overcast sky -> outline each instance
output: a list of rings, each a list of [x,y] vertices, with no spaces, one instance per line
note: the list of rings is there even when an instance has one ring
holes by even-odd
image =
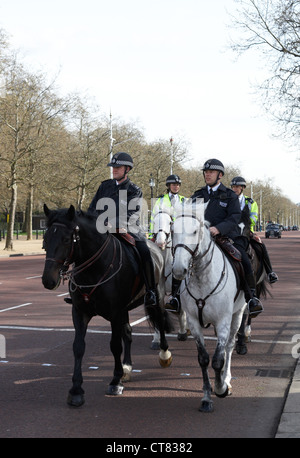
[[[24,61],[34,70],[43,70],[53,76],[60,70],[57,82],[63,92],[67,93],[76,90],[94,96],[102,112],[127,122],[137,122],[139,127],[144,129],[147,140],[184,138],[188,142],[192,165],[203,164],[206,159],[214,157],[220,159],[225,165],[237,165],[247,181],[272,178],[275,185],[294,202],[300,202],[300,161],[295,160],[300,153],[296,151],[290,151],[284,142],[271,137],[277,130],[259,106],[252,85],[266,76],[266,70],[256,54],[244,55],[238,61],[228,47],[228,35],[233,32],[227,26],[230,22],[228,12],[235,12],[235,0],[105,0],[0,0],[0,25],[10,36],[11,46],[21,49]]]

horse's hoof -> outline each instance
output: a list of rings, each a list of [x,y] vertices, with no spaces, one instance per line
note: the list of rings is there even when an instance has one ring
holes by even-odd
[[[151,344],[150,349],[153,350],[159,350],[160,348],[160,343],[158,342],[152,341]]]
[[[161,350],[159,354],[159,362],[161,366],[161,367],[165,368],[170,366],[172,362],[172,355],[170,351],[169,350],[163,351],[165,350]]]
[[[166,368],[170,366],[172,362],[172,356],[171,356],[167,359],[163,359],[159,358],[159,362],[161,366],[161,367]]]
[[[211,401],[202,401],[200,406],[199,411],[207,413],[212,412],[213,412],[214,408],[213,406],[213,402]]]
[[[121,379],[122,382],[127,382],[131,381],[132,366],[127,365],[123,365],[123,375]]]
[[[236,350],[237,354],[242,355],[248,354],[247,353],[247,346],[243,344],[236,344]]]
[[[123,391],[124,388],[122,384],[118,384],[120,385],[109,385],[106,391],[106,395],[111,395],[113,396],[122,395]]]
[[[231,391],[227,385],[226,388],[224,392],[220,394],[219,394],[215,391],[216,396],[220,398],[224,398],[231,394]]]
[[[68,405],[72,406],[73,407],[79,407],[84,404],[85,400],[85,399],[83,394],[79,394],[73,395],[70,393],[68,395],[67,401]]]
[[[162,367],[167,367],[171,366],[173,360],[172,355],[171,357],[167,359],[163,359],[159,358],[159,363],[161,366]]]
[[[178,341],[186,341],[188,336],[187,332],[183,333],[178,333],[177,338]]]

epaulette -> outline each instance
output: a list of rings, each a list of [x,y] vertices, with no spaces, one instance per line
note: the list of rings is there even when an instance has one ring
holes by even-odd
[[[142,189],[134,183],[130,181],[130,185],[133,189],[140,190]]]
[[[254,200],[253,199],[249,197],[245,197],[245,200],[249,202],[251,204],[255,203],[254,202]]]
[[[111,181],[113,180],[111,179],[107,179],[103,181],[102,180],[101,184],[104,183]]]

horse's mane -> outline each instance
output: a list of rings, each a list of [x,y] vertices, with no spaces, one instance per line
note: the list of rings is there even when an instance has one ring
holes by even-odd
[[[75,214],[74,220],[71,220],[68,216],[69,209],[67,208],[62,208],[60,209],[52,210],[49,214],[47,220],[47,226],[48,228],[55,222],[63,224],[74,222],[79,220],[84,221],[95,223],[97,216],[96,212],[85,211],[81,210],[76,211]]]
[[[196,201],[191,199],[187,199],[189,200],[186,200],[182,203],[177,203],[174,208],[174,211],[176,215],[181,215],[192,216],[198,219],[198,221],[203,222],[206,228],[207,226],[207,229],[210,225],[211,224],[207,221],[206,221],[204,216],[206,207],[207,207],[207,203],[204,203],[202,200],[198,199]]]

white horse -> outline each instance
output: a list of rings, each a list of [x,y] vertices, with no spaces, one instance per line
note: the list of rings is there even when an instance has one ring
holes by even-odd
[[[213,403],[211,397],[212,389],[208,374],[209,355],[206,351],[202,329],[210,324],[214,326],[217,339],[217,344],[212,360],[212,366],[215,372],[215,394],[219,397],[225,397],[231,393],[231,357],[235,342],[235,337],[240,325],[246,304],[243,291],[238,291],[234,270],[222,251],[210,236],[209,225],[204,219],[205,204],[186,202],[178,213],[173,228],[173,236],[174,256],[172,273],[178,280],[182,280],[181,289],[181,304],[187,315],[188,326],[196,342],[198,353],[198,360],[202,370],[204,396],[201,401],[200,411],[209,412],[213,410]]]
[[[165,206],[158,209],[158,210],[153,217],[153,231],[155,242],[162,251],[165,263],[165,288],[167,297],[169,297],[171,293],[172,283],[172,264],[173,260],[172,251],[172,243],[171,230],[173,222],[173,208],[165,207]],[[181,312],[178,314],[179,328],[177,339],[180,341],[184,341],[188,338],[188,333],[186,317],[186,313],[181,308]],[[160,335],[156,330],[151,345],[151,349],[159,349]]]

